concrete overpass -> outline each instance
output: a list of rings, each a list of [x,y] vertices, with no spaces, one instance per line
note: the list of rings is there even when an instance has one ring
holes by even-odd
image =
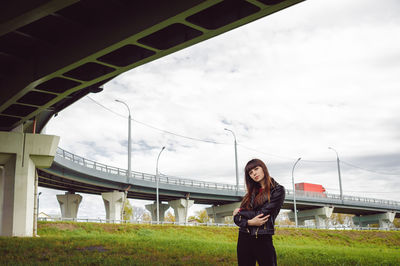
[[[84,189],[89,193],[111,193],[103,196],[108,212],[117,215],[121,192],[129,184],[120,179],[110,180],[78,170],[81,179],[68,179],[77,166],[67,174],[60,175],[68,164],[56,164],[49,170],[42,170],[51,166],[58,144],[59,137],[39,134],[51,117],[89,93],[100,93],[102,85],[122,73],[139,66],[218,35],[301,2],[302,0],[162,0],[135,1],[124,0],[6,0],[1,2],[0,17],[0,131],[0,228],[0,235],[13,236],[32,236],[35,198],[35,170],[40,167],[40,184],[46,186],[63,186],[62,182],[69,182],[74,191],[78,192]],[[176,206],[189,205],[189,199],[182,203],[182,193],[197,202],[216,204],[213,211],[215,218],[223,213],[221,204],[237,201],[241,197],[227,187],[218,188],[187,186],[185,182],[177,186],[185,189],[172,189],[176,184],[168,183],[172,177],[164,177],[169,181],[162,184],[162,200],[177,200]],[[357,208],[355,202],[353,207],[368,216],[389,213],[398,209],[383,203],[360,199]],[[139,181],[135,179],[128,193],[128,197],[151,198],[153,188],[146,180]],[[322,199],[310,203],[307,199],[299,200],[299,208],[309,209],[317,205],[324,209],[331,205],[344,211],[349,209],[345,202],[335,202],[333,195],[329,203]],[[78,205],[79,196],[67,196],[58,199],[65,206],[72,202]],[[290,208],[290,193],[285,204]],[[368,215],[364,211],[377,212]],[[73,215],[73,211],[69,210],[69,215]],[[86,184],[81,178],[86,178]],[[109,192],[100,192],[104,189]]]
[[[51,117],[87,94],[100,92],[103,84],[126,71],[180,50],[291,6],[304,0],[149,0],[143,1],[121,0],[6,0],[1,3],[0,20],[0,130],[9,131],[22,124],[24,132],[40,132]]]
[[[77,192],[103,195],[113,193],[121,199],[125,196],[121,192],[127,190],[127,197],[136,199],[155,200],[156,178],[153,174],[134,172],[128,177],[127,170],[99,163],[58,148],[54,161],[51,167],[47,169],[39,169],[39,186],[69,191],[64,198],[71,197],[69,205],[74,211],[65,211],[65,213],[76,213],[72,216],[67,216],[63,218],[75,218],[80,203],[76,199],[80,197]],[[388,200],[351,196],[344,196],[342,200],[338,194],[311,194],[297,190],[296,195],[296,202],[299,219],[302,223],[311,219],[316,220],[317,224],[321,224],[334,213],[355,214],[354,222],[362,225],[376,223],[380,223],[382,227],[387,227],[394,217],[400,217],[400,202]],[[234,209],[238,206],[245,193],[243,186],[237,193],[235,186],[231,184],[202,181],[161,175],[159,181],[160,200],[165,202],[159,210],[165,210],[170,206],[174,207],[175,213],[187,213],[188,207],[194,203],[201,204],[209,204],[214,206],[207,209],[209,216],[213,217],[217,222],[221,222],[227,216],[231,216]],[[293,210],[293,191],[286,188],[286,197],[283,208]],[[107,213],[107,219],[119,219],[120,209],[115,217]],[[147,208],[151,211],[156,209],[156,204],[151,204]],[[186,217],[182,214],[176,221],[184,222]],[[121,204],[117,202],[113,208],[118,209]],[[162,218],[165,212],[160,212]],[[293,219],[292,214],[288,216]]]
[[[301,2],[302,0],[150,0],[142,1],[119,0],[6,0],[1,2],[0,15],[0,181],[0,235],[15,236],[33,236],[33,216],[35,205],[35,168],[49,167],[55,154],[59,139],[55,136],[34,135],[40,133],[48,121],[59,112],[87,94],[100,92],[102,85],[122,73],[136,67],[218,35]]]

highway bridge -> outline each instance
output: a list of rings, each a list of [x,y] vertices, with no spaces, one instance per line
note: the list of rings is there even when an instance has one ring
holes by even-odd
[[[102,85],[124,72],[274,13],[303,1],[299,0],[150,0],[143,1],[124,0],[5,0],[1,2],[0,15],[0,175],[1,179],[0,196],[0,235],[11,236],[33,236],[34,211],[36,204],[35,168],[46,168],[51,166],[60,138],[56,136],[39,135],[49,120],[65,108],[88,94],[102,92]]]
[[[124,195],[123,191],[127,191],[127,198],[151,200],[156,200],[156,175],[132,171],[128,178],[127,170],[99,163],[58,148],[52,167],[45,169],[39,169],[39,186],[68,191],[68,193],[60,196],[65,198],[63,202],[69,200],[69,207],[74,209],[74,216],[64,218],[76,218],[80,200],[82,196],[75,194],[79,192],[92,194],[119,195],[118,199],[123,199]],[[160,209],[164,210],[170,206],[174,208],[176,214],[180,211],[186,215],[188,206],[194,203],[213,205],[208,209],[209,215],[221,222],[225,216],[231,216],[233,209],[237,207],[245,192],[243,186],[237,191],[235,185],[223,183],[210,182],[164,175],[159,175],[159,184],[160,201],[167,202]],[[384,228],[384,220],[390,223],[395,216],[400,217],[400,202],[388,200],[351,196],[345,196],[341,200],[340,195],[320,193],[308,194],[302,191],[296,191],[296,203],[299,218],[303,222],[310,219],[317,220],[320,224],[333,213],[355,214],[354,222],[365,221],[362,225],[374,223],[381,223]],[[294,210],[293,190],[286,189],[286,196],[283,208]],[[177,215],[177,221],[184,222],[186,217]],[[155,210],[155,203],[147,206],[150,211]],[[107,219],[119,219],[119,217],[113,217],[107,214]],[[73,213],[69,209],[63,213]],[[116,206],[120,206],[120,202],[115,202]]]
[[[126,171],[81,159],[71,160],[57,152],[59,137],[40,134],[48,121],[59,112],[88,94],[101,92],[102,85],[124,72],[279,11],[303,1],[303,0],[151,0],[142,1],[121,0],[6,0],[1,2],[0,17],[0,216],[0,236],[33,236],[37,189],[35,183],[48,187],[68,190],[67,194],[58,197],[64,216],[75,216],[81,199],[78,192],[102,194],[108,215],[116,217],[120,212],[123,191],[127,191],[127,197],[154,199],[154,175],[133,172],[127,181]],[[216,221],[229,213],[243,194],[243,190],[238,191],[231,185],[205,182],[162,176],[160,185],[161,199],[174,207],[176,216],[182,217],[191,203],[209,203],[213,205],[209,212]],[[339,200],[336,195],[312,199],[298,195],[299,218],[304,220],[313,217],[317,220],[328,216],[334,211],[357,214],[360,223],[378,221],[387,224],[399,210],[398,203],[372,199],[346,197]],[[288,190],[284,208],[292,209],[291,194]],[[148,206],[153,215],[155,206]],[[37,179],[36,168],[39,174]]]

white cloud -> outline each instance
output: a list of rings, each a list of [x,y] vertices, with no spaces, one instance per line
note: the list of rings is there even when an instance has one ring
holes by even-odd
[[[220,145],[197,142],[159,132],[137,123],[133,123],[133,169],[154,174],[156,157],[161,147],[166,145],[168,149],[160,160],[160,168],[163,173],[190,178],[235,183],[234,170],[233,137],[222,129],[227,127],[235,131],[240,144],[261,151],[257,152],[238,146],[240,170],[252,157],[259,157],[267,162],[273,176],[290,188],[291,167],[298,156],[311,160],[333,161],[327,163],[302,161],[296,170],[297,180],[322,184],[337,194],[338,184],[335,160],[336,156],[327,146],[335,147],[343,160],[380,172],[400,172],[399,151],[400,78],[398,74],[400,69],[400,22],[398,1],[385,1],[385,5],[376,1],[316,1],[310,0],[217,37],[127,72],[107,84],[104,91],[90,97],[120,114],[127,115],[126,108],[113,100],[117,98],[129,103],[134,119],[170,131],[200,139],[207,139],[229,144]],[[50,121],[47,132],[61,136],[60,146],[72,152],[103,163],[126,168],[127,120],[96,105],[87,97],[60,113],[58,117]],[[342,165],[343,188],[348,194],[400,200],[399,193],[391,193],[400,184],[392,176],[363,171]],[[390,163],[378,169],[367,158]],[[358,193],[349,191],[376,191],[377,193]],[[100,204],[93,202],[100,210],[104,207]]]

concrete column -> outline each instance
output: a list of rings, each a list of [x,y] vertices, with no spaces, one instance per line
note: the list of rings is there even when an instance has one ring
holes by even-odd
[[[305,221],[307,220],[298,220],[298,226],[305,226]],[[294,220],[295,219],[291,220],[291,219],[289,220],[293,222]]]
[[[183,199],[179,199],[177,200],[169,201],[168,203],[174,210],[175,218],[176,222],[183,223],[187,222],[187,217],[188,209],[194,204],[194,200]]]
[[[101,193],[105,207],[106,213],[106,219],[109,220],[121,220],[121,214],[124,197],[124,192],[114,191],[112,192],[107,192]]]
[[[73,192],[67,192],[64,194],[56,195],[58,201],[60,205],[61,213],[62,218],[72,218],[76,219],[77,217],[78,209],[80,204],[82,200],[82,196],[78,194],[74,194]]]
[[[216,214],[212,216],[214,223],[222,224],[225,223],[225,217],[227,216],[223,216],[219,214]]]
[[[394,220],[396,212],[388,212],[386,213],[374,214],[372,215],[354,216],[353,219],[354,224],[359,226],[364,227],[368,226],[370,224],[379,224],[380,229],[381,228],[389,228],[389,227]]]
[[[0,236],[24,236],[33,237],[34,185],[36,168],[46,168],[50,167],[53,161],[60,137],[56,136],[15,132],[0,132],[0,163],[3,167],[2,173],[0,179],[1,184],[0,189],[0,222],[1,225],[0,230]]]
[[[319,215],[316,215],[315,218],[315,226],[319,228],[322,227],[326,227],[326,219],[329,218],[325,215],[323,216]]]
[[[5,171],[5,167],[4,165],[0,165],[0,235],[3,235],[1,234],[2,230],[2,220],[3,214],[2,216],[3,210],[3,199],[4,189]],[[0,158],[2,155],[3,154],[0,154]]]
[[[239,208],[241,203],[239,202],[234,202],[236,203],[232,203],[218,206],[211,206],[213,207],[206,208],[207,214],[210,218],[213,218],[215,224],[216,223],[224,223],[225,221],[225,217],[230,216],[232,216],[233,211],[237,208]]]
[[[149,211],[151,215],[152,221],[157,221],[157,205],[155,201],[153,204],[151,204],[145,205],[145,208]],[[160,222],[163,221],[164,221],[164,215],[166,210],[169,209],[170,206],[167,204],[160,203],[159,206],[159,216]]]
[[[318,227],[325,227],[325,222],[327,218],[330,218],[333,212],[333,207],[323,207],[321,208],[299,211],[297,215],[298,219],[298,224],[300,225],[304,225],[305,220],[315,220],[315,226]],[[289,220],[293,222],[295,221],[295,220],[293,211],[292,211],[288,213]]]

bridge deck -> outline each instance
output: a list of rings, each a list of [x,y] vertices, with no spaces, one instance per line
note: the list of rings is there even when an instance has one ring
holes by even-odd
[[[99,163],[58,148],[54,162],[50,169],[39,169],[39,185],[43,187],[92,194],[100,194],[107,191],[118,190],[122,191],[131,186],[128,191],[128,198],[155,200],[156,175],[133,171],[127,180],[127,170]],[[187,193],[198,204],[206,204],[221,205],[240,201],[245,193],[243,187],[236,191],[235,185],[211,182],[161,175],[159,179],[160,201],[168,201],[186,197]],[[345,195],[342,200],[338,194],[313,194],[296,191],[296,201],[297,209],[303,210],[326,206],[334,206],[334,212],[363,215],[392,211],[396,212],[396,217],[400,217],[400,202],[388,200],[361,197],[349,196]],[[287,189],[285,201],[283,208],[288,209],[293,209],[293,191]]]

